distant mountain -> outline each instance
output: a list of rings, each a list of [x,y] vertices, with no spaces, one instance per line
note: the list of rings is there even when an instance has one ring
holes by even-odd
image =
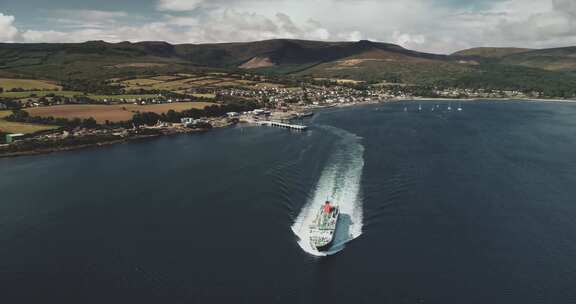
[[[566,47],[564,48],[559,48],[535,50],[532,51],[515,54],[502,58],[502,64],[518,65],[542,69],[554,71],[576,71],[576,47]]]
[[[452,56],[465,56],[469,57],[490,58],[500,58],[511,55],[520,53],[524,53],[532,50],[533,49],[521,48],[508,48],[486,47],[479,47],[477,48],[473,48],[459,51],[452,54]]]
[[[502,64],[529,67],[553,71],[576,71],[576,47],[566,47],[562,48],[542,49],[504,48],[476,48],[460,51],[451,55],[454,57],[464,57],[480,59],[495,59],[498,63]]]
[[[539,90],[560,84],[564,86],[576,84],[576,76],[569,71],[576,71],[576,48],[537,50],[514,48],[480,48],[465,50],[449,55],[438,55],[409,50],[393,44],[366,41],[352,42],[330,42],[277,39],[243,43],[199,44],[187,44],[173,45],[165,42],[111,43],[96,41],[74,44],[0,44],[0,76],[15,76],[62,80],[74,78],[89,79],[108,79],[116,77],[135,77],[145,75],[190,72],[198,70],[247,71],[254,73],[268,73],[298,77],[343,78],[378,82],[382,81],[411,84],[432,84],[473,87],[518,88],[531,88]]]

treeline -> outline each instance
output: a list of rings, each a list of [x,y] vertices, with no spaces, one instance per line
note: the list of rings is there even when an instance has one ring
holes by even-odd
[[[72,119],[60,118],[55,118],[51,116],[47,117],[32,116],[27,112],[23,110],[13,110],[13,113],[5,118],[5,120],[14,122],[31,123],[35,124],[54,125],[69,128],[83,127],[86,128],[96,128],[98,125],[97,121],[92,117],[85,119],[76,118]]]

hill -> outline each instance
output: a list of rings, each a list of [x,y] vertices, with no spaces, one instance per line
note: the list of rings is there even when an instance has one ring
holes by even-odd
[[[506,48],[475,48],[456,52],[450,56],[460,58],[474,58],[479,60],[486,59],[490,59],[498,63],[507,65],[528,67],[552,71],[576,71],[576,47],[566,47],[562,48],[542,49]]]
[[[199,44],[187,44],[173,45],[165,42],[111,43],[96,41],[74,44],[0,44],[0,77],[36,79],[63,81],[72,79],[101,80],[194,72],[199,71],[239,71],[300,77],[346,79],[380,82],[384,81],[400,83],[429,85],[436,84],[459,86],[542,89],[549,84],[574,87],[576,76],[570,72],[576,70],[576,48],[537,50],[514,48],[479,48],[461,51],[451,55],[430,54],[406,49],[394,44],[367,41],[349,42],[330,42],[277,39],[243,43]]]
[[[515,54],[528,52],[533,49],[521,48],[507,48],[485,47],[479,47],[477,48],[473,48],[459,51],[452,54],[452,56],[464,56],[468,57],[491,58],[501,58],[506,56]]]
[[[512,54],[502,58],[502,64],[519,65],[553,71],[576,71],[576,47],[565,47],[563,48],[559,48],[535,50],[516,54]]]

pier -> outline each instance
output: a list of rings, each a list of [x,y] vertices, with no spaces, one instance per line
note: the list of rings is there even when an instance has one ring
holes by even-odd
[[[286,123],[271,121],[259,121],[258,124],[262,126],[268,126],[284,128],[294,130],[300,131],[304,131],[308,129],[308,127],[303,125],[288,124]]]

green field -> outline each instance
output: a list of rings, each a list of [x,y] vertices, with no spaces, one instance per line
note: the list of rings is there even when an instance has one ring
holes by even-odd
[[[42,131],[55,129],[59,128],[58,126],[42,125],[13,122],[10,122],[0,119],[0,131],[8,133],[19,133],[28,134],[37,132]]]
[[[192,96],[199,98],[215,99],[216,97],[216,95],[214,94],[192,94]]]
[[[0,87],[5,90],[10,90],[16,88],[20,88],[26,90],[60,90],[61,87],[52,82],[42,80],[22,79],[0,78]]]
[[[83,95],[83,93],[74,91],[29,91],[25,92],[4,92],[0,94],[0,97],[20,99],[32,97],[44,97],[48,95],[53,94],[57,96],[68,97],[72,97],[78,95]]]
[[[123,99],[129,99],[127,100],[134,99],[146,99],[158,97],[158,95],[154,94],[150,94],[130,95],[100,95],[88,94],[87,96],[92,99],[103,101],[103,100],[114,101],[120,100]]]
[[[11,111],[0,111],[0,131],[7,133],[20,133],[27,134],[34,133],[40,131],[50,130],[59,128],[56,126],[52,126],[31,124],[25,123],[7,121],[1,118],[3,118],[13,113]]]
[[[7,133],[19,133],[28,134],[47,130],[56,129],[59,127],[55,126],[43,125],[31,124],[14,122],[10,122],[2,119],[10,115],[13,111],[0,111],[0,131]]]
[[[92,99],[97,100],[107,100],[112,101],[124,99],[136,99],[141,98],[145,99],[157,97],[157,95],[153,94],[147,94],[131,95],[127,94],[123,95],[105,95],[85,94],[81,92],[75,91],[53,91],[55,92],[47,91],[31,91],[27,92],[8,92],[0,93],[0,97],[20,99],[28,98],[45,97],[49,95],[54,94],[55,96],[66,97],[70,98],[76,96],[85,96]]]

